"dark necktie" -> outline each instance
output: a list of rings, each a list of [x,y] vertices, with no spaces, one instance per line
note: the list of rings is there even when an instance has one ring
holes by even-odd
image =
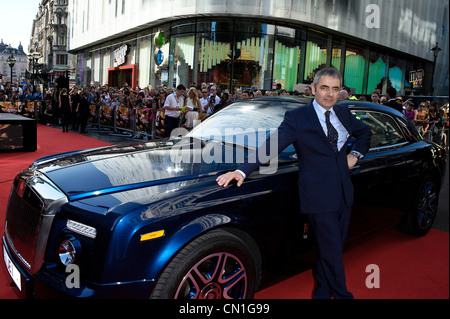
[[[338,140],[338,133],[337,131],[331,123],[330,120],[330,115],[331,111],[326,111],[325,113],[325,117],[327,129],[327,138],[330,143],[332,147],[335,152],[338,152],[338,148],[337,144]]]

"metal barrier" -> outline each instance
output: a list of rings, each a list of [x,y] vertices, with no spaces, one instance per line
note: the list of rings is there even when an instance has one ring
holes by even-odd
[[[89,123],[93,126],[98,128],[111,130],[111,133],[125,132],[129,132],[131,136],[144,138],[145,140],[152,139],[159,137],[156,127],[157,123],[162,117],[159,111],[147,108],[143,109],[135,109],[133,115],[128,107],[118,105],[112,106],[90,104],[90,110]]]
[[[112,106],[91,104],[89,107],[90,111],[88,122],[93,127],[110,130],[112,134],[120,132],[127,132],[134,137],[140,137],[146,140],[159,137],[157,129],[157,121],[163,121],[164,117],[164,112],[146,108],[135,110],[135,114],[130,114],[129,108],[121,106]],[[21,115],[25,117],[39,119],[41,114],[41,101],[32,101],[27,103],[19,102],[0,102],[0,113],[7,113]]]

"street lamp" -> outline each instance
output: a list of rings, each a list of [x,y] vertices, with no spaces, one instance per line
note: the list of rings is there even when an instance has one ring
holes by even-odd
[[[41,52],[35,51],[27,55],[28,59],[32,65],[33,74],[33,88],[35,85],[35,64],[37,64],[37,61],[42,57],[40,53]]]
[[[13,68],[16,62],[16,60],[13,54],[12,54],[8,57],[7,62],[10,67],[11,71],[11,88],[13,85]]]
[[[436,44],[432,49],[431,47],[431,51],[433,51],[434,59],[433,66],[432,81],[431,92],[433,96],[434,94],[434,76],[436,64],[436,61],[438,54],[441,50],[442,49],[438,47],[438,42],[436,42]]]

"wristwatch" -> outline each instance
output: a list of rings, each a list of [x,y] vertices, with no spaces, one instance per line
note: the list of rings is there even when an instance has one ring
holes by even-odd
[[[351,151],[350,154],[357,158],[359,161],[363,156],[362,154],[356,151]]]

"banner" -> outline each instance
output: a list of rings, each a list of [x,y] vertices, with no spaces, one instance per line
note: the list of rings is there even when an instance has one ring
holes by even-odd
[[[89,122],[92,123],[96,123],[97,121],[97,114],[96,105],[94,104],[90,104],[89,107]]]
[[[0,102],[0,112],[5,113],[10,113],[17,114],[18,110],[18,103],[13,104],[12,102]]]
[[[40,106],[40,102],[31,102],[30,101],[25,103],[19,102],[0,102],[0,112],[3,113],[7,113],[16,114],[31,118],[34,118],[35,110],[35,103],[37,104],[37,109],[39,112]]]
[[[102,125],[114,127],[114,112],[113,107],[106,105],[101,105],[100,110],[100,115],[99,113],[100,119],[100,124]]]
[[[123,106],[119,106],[121,107],[118,107],[117,120],[117,127],[122,128],[129,128],[129,108]]]

